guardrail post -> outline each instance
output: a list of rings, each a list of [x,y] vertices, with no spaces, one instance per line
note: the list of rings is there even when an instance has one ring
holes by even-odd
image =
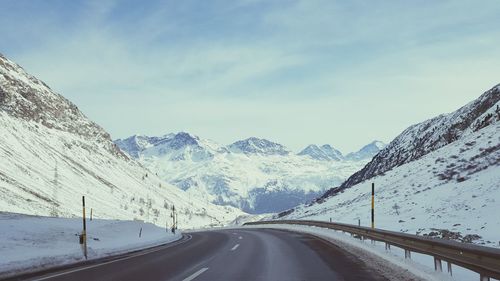
[[[439,272],[442,272],[442,263],[441,259],[434,257],[434,260],[435,270]]]
[[[488,276],[484,275],[481,274],[480,277],[480,281],[490,281],[490,278]]]
[[[386,243],[385,244],[385,249],[386,251],[390,251],[390,244]]]
[[[405,259],[411,259],[411,251],[406,249],[405,250]]]
[[[451,277],[452,275],[453,277],[452,268],[452,264],[449,262],[447,262],[447,270]]]

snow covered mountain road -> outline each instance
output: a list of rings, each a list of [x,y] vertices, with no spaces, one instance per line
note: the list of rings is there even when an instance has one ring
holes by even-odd
[[[346,250],[309,234],[269,229],[227,229],[214,231],[198,232],[187,234],[192,238],[180,243],[175,243],[170,246],[165,246],[112,261],[55,272],[32,278],[27,280],[177,280],[181,281],[204,280],[366,280],[389,280],[379,274]]]

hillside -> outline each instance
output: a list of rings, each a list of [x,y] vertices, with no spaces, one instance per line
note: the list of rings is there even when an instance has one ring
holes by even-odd
[[[60,95],[55,93],[41,81],[25,72],[20,66],[0,55],[0,129],[0,210],[27,214],[72,217],[81,216],[81,196],[86,195],[89,208],[93,208],[94,215],[99,218],[126,219],[137,219],[149,221],[163,226],[170,221],[171,208],[174,204],[179,213],[179,227],[192,227],[212,224],[222,224],[244,213],[234,208],[215,206],[206,202],[188,198],[184,191],[165,183],[142,166],[121,152],[112,141],[108,133],[81,113],[76,106]]]
[[[360,219],[362,225],[370,225],[371,188],[372,181],[376,186],[376,227],[417,234],[443,237],[466,242],[471,242],[499,247],[498,233],[500,229],[500,222],[494,215],[500,207],[500,130],[499,90],[497,86],[466,106],[448,115],[443,115],[410,127],[394,140],[360,171],[356,173],[339,188],[329,192],[313,204],[303,205],[279,216],[285,218],[329,220],[354,224]],[[352,184],[363,177],[368,177],[367,180]],[[371,172],[378,175],[370,176]],[[389,169],[390,165],[397,165]]]

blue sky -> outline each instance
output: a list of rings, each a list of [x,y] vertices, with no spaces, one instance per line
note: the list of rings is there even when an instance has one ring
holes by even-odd
[[[79,106],[85,114],[108,130],[115,139],[135,134],[161,135],[169,132],[186,131],[226,144],[251,136],[264,137],[298,150],[311,143],[329,143],[345,152],[354,151],[375,138],[388,142],[408,126],[445,112],[451,112],[500,82],[500,1],[336,1],[332,0],[274,1],[254,0],[232,1],[105,1],[3,0],[0,12],[0,51]]]

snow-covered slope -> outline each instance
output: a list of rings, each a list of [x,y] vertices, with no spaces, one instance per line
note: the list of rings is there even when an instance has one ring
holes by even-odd
[[[264,139],[252,138],[236,142],[226,147],[209,140],[202,139],[187,133],[182,132],[177,134],[169,134],[163,137],[133,136],[124,140],[119,140],[115,142],[122,150],[132,155],[136,155],[140,162],[167,182],[177,186],[192,196],[218,204],[234,206],[251,213],[265,213],[281,211],[311,200],[322,194],[326,190],[333,186],[337,186],[351,174],[362,167],[369,160],[355,161],[324,161],[324,159],[315,159],[306,155],[296,155],[292,153],[282,145]],[[328,149],[328,153],[335,151],[330,146],[326,145],[321,148]]]
[[[354,224],[360,219],[363,225],[369,225],[371,197],[371,182],[376,184],[376,227],[419,234],[445,237],[467,242],[472,242],[500,247],[500,221],[495,214],[500,207],[500,121],[499,87],[497,86],[466,106],[453,113],[441,116],[413,126],[406,130],[375,157],[366,167],[356,174],[359,178],[368,177],[368,179],[352,185],[346,182],[342,185],[351,187],[337,189],[327,197],[320,198],[315,204],[304,205],[282,214],[286,219],[301,218],[327,220],[331,218],[336,221]],[[384,168],[384,172],[379,172],[374,176],[369,176],[369,172],[377,171],[377,167]],[[350,183],[355,182],[351,176]],[[388,168],[396,163],[399,165]]]
[[[374,157],[372,161],[361,170],[350,177],[347,181],[343,183],[340,189],[347,188],[372,177],[383,173],[393,168],[418,159],[425,155],[472,133],[476,132],[482,128],[493,123],[497,122],[498,109],[497,106],[500,99],[500,85],[498,85],[486,92],[477,99],[464,106],[453,113],[441,115],[421,123],[409,127]],[[333,194],[329,193],[326,196]]]
[[[41,81],[26,73],[21,67],[0,55],[0,210],[5,211],[38,215],[55,215],[68,217],[81,216],[81,196],[86,195],[89,208],[93,208],[95,216],[99,218],[128,219],[142,219],[161,225],[165,224],[170,215],[170,207],[174,204],[179,214],[179,224],[180,228],[199,226],[230,221],[243,213],[235,208],[216,206],[200,200],[190,199],[186,193],[173,186],[166,183],[120,151],[111,140],[109,134],[82,114],[75,105],[53,91]]]

